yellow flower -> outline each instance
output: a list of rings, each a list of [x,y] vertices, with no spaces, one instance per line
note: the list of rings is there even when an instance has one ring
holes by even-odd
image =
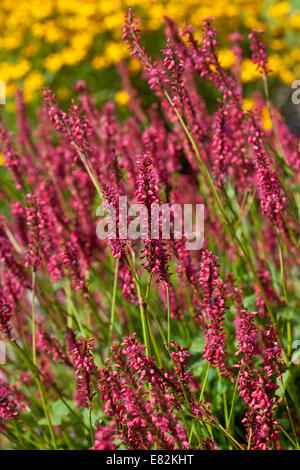
[[[283,40],[281,39],[272,39],[269,44],[271,49],[274,50],[281,50],[285,48],[285,44]]]
[[[1,43],[2,48],[6,49],[11,50],[15,49],[21,45],[22,41],[22,36],[16,32],[12,33],[14,34],[10,34],[6,36],[2,39],[2,45]]]
[[[110,64],[106,57],[100,56],[95,56],[92,60],[92,67],[96,69],[100,69],[106,67]]]
[[[44,33],[43,35],[45,39],[48,43],[54,43],[59,41],[64,38],[63,37],[63,33],[61,31],[54,22],[55,21],[50,21],[44,24]]]
[[[11,83],[6,83],[6,98],[9,98],[14,96],[18,88],[18,86],[16,82],[9,82]],[[6,108],[7,110],[7,106],[6,104]]]
[[[294,80],[298,78],[298,75],[294,74],[291,70],[283,66],[282,67],[279,71],[279,76],[283,83],[284,83],[290,87]]]
[[[101,11],[104,15],[108,15],[112,13],[117,9],[121,8],[121,2],[116,1],[118,0],[111,1],[103,0],[101,3],[100,7]],[[131,2],[132,4],[133,6],[133,2]],[[119,2],[119,6],[118,4]]]
[[[129,70],[134,73],[139,72],[141,69],[141,64],[137,59],[133,58],[131,58],[128,65]]]
[[[281,56],[277,54],[271,54],[269,57],[269,64],[271,71],[272,74],[278,74],[283,66],[283,64]]]
[[[124,56],[124,49],[126,49],[126,46],[122,43],[117,43],[111,41],[107,43],[105,50],[105,56],[110,59],[112,63],[116,63],[120,61]]]
[[[0,151],[0,165],[1,167],[4,163],[4,160],[3,155]]]
[[[30,68],[31,65],[29,61],[25,59],[21,59],[15,63],[13,68],[12,75],[15,80],[20,78],[24,77],[31,67]]]
[[[121,39],[124,14],[127,9],[127,1],[121,0],[37,0],[1,0],[0,19],[1,29],[0,46],[0,78],[6,82],[16,84],[42,62],[46,71],[61,74],[60,69],[64,66],[70,67],[70,75],[73,67],[89,58],[94,69],[101,69],[116,64],[120,59],[129,57],[129,52]],[[228,42],[228,35],[234,31],[245,31],[245,39],[249,28],[262,29],[266,32],[265,38],[268,49],[279,56],[272,59],[274,75],[287,84],[297,70],[299,59],[293,52],[299,49],[299,43],[296,36],[293,46],[289,45],[290,32],[300,32],[300,15],[295,6],[297,2],[285,0],[226,0],[169,0],[130,0],[131,5],[141,20],[141,33],[146,35],[161,28],[164,16],[168,15],[181,25],[188,21],[196,28],[195,37],[199,37],[202,25],[201,18],[215,16],[219,43],[224,45],[224,39]],[[245,59],[242,68],[243,81],[249,82],[261,78],[249,59]],[[220,61],[224,67],[229,68],[235,59],[229,49],[222,48],[219,52]],[[133,73],[141,70],[138,62],[130,58],[129,67]],[[30,58],[28,63],[17,60],[15,64],[10,63],[13,57]]]
[[[53,72],[57,72],[63,65],[63,60],[62,55],[58,53],[55,53],[50,55],[45,59],[44,64],[45,68],[50,71]]]
[[[14,99],[11,99],[6,103],[5,107],[5,111],[11,114],[14,114],[16,110],[16,106],[15,101]],[[15,95],[16,90],[15,88],[14,95]]]
[[[283,16],[287,15],[288,11],[289,13],[290,6],[289,2],[285,1],[277,3],[277,4],[270,7],[269,6],[268,13],[269,15],[277,19],[282,17]]]
[[[105,16],[103,19],[103,24],[107,30],[111,30],[115,29],[120,28],[124,20],[124,13],[121,11],[119,11],[109,16]]]
[[[294,63],[298,64],[300,60],[300,50],[298,49],[293,49],[295,50],[290,51],[289,56],[290,61],[291,59],[291,64]]]
[[[0,79],[4,81],[7,84],[12,81],[18,80],[18,79],[23,77],[30,69],[30,62],[25,59],[21,59],[15,63],[11,63],[5,62],[0,63]]]
[[[262,116],[263,124],[262,122],[263,129],[267,131],[268,130],[272,129],[272,122],[269,111],[268,110],[266,106],[264,106],[262,110]]]
[[[41,94],[41,89],[43,85],[44,81],[43,75],[40,72],[36,71],[32,71],[26,78],[24,82],[24,98],[26,102],[31,101],[36,95],[37,97],[37,93]]]
[[[293,15],[290,19],[290,24],[291,28],[292,28],[298,31],[300,30],[300,14],[296,14],[298,15]]]
[[[243,103],[243,109],[246,111],[251,110],[253,108],[254,104],[254,99],[252,98],[244,98]]]
[[[50,0],[41,2],[38,0],[32,0],[32,7],[31,9],[32,13],[36,18],[41,19],[51,15],[53,7],[55,6],[55,2],[49,1]]]
[[[129,100],[129,96],[127,92],[123,90],[119,90],[115,95],[115,100],[117,104],[123,106],[127,104],[128,104]]]
[[[74,35],[71,40],[70,43],[71,47],[75,49],[87,49],[91,46],[93,39],[89,31],[84,31],[82,32]]]
[[[243,82],[247,82],[255,80],[261,78],[261,75],[257,69],[257,66],[253,63],[251,59],[247,58],[243,60],[241,68],[241,77]]]
[[[264,23],[255,15],[250,13],[248,16],[248,13],[245,17],[245,25],[250,29],[256,29],[258,30],[263,29],[264,25]]]
[[[218,55],[220,63],[224,68],[228,68],[232,66],[233,65],[235,61],[235,57],[231,50],[229,49],[222,49],[218,51]]]
[[[86,55],[86,51],[82,48],[78,47],[68,47],[63,50],[61,54],[61,58],[64,64],[69,65],[69,66],[78,64],[85,56]]]
[[[40,23],[34,23],[32,26],[31,31],[33,35],[39,38],[43,37],[45,33],[44,25]]]

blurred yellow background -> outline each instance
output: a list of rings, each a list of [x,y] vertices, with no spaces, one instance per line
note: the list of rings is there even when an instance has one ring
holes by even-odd
[[[94,70],[105,70],[129,54],[121,38],[123,21],[128,2],[121,0],[24,0],[1,0],[0,19],[1,26],[0,47],[0,79],[4,81],[8,98],[14,95],[19,85],[23,88],[26,102],[32,101],[43,85],[51,83],[55,78],[59,97],[66,100],[70,92],[69,82],[62,77],[77,76],[83,64],[82,73],[87,80]],[[251,28],[264,30],[270,58],[270,65],[274,75],[284,83],[290,85],[293,80],[300,77],[299,50],[300,13],[296,6],[299,1],[221,0],[149,0],[131,0],[131,6],[140,18],[143,32],[153,33],[161,28],[163,18],[166,14],[182,24],[186,21],[199,29],[202,17],[215,16],[218,38],[221,43],[219,55],[221,62],[227,68],[233,63],[233,55],[229,48],[229,33],[236,31],[244,33],[246,38]],[[258,74],[250,58],[245,58],[242,65],[242,78],[245,83],[255,80]],[[132,71],[138,70],[139,65],[131,58],[129,65]],[[115,97],[121,102],[126,101],[126,96],[121,92]]]

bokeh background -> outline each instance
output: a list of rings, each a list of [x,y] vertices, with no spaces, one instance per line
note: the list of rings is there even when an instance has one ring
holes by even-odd
[[[99,106],[109,99],[115,100],[122,112],[128,97],[122,87],[115,65],[122,59],[126,59],[133,81],[138,88],[142,88],[143,99],[147,102],[148,90],[139,79],[140,69],[137,61],[129,57],[127,49],[121,39],[123,21],[128,2],[123,0],[1,0],[0,17],[0,79],[6,83],[7,103],[4,110],[5,119],[12,125],[15,108],[14,96],[18,88],[22,88],[32,119],[41,100],[41,86],[50,85],[65,106],[73,94],[72,86],[79,79],[86,80]],[[294,114],[296,110],[289,106],[291,82],[300,77],[300,0],[283,1],[265,0],[131,0],[132,7],[140,19],[143,32],[143,41],[152,56],[157,56],[165,44],[163,19],[166,14],[181,24],[189,21],[196,29],[201,27],[201,17],[215,16],[220,47],[219,54],[222,65],[230,68],[235,60],[230,48],[230,34],[238,30],[244,37],[243,44],[245,55],[242,64],[242,78],[247,96],[251,97],[253,90],[259,86],[260,77],[250,58],[248,35],[252,28],[263,30],[271,65],[270,85],[278,107],[286,114],[291,126],[297,128]]]

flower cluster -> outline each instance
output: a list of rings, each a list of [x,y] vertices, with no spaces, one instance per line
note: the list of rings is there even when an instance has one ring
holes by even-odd
[[[14,419],[18,416],[18,405],[14,399],[13,392],[12,388],[1,380],[0,381],[0,429],[3,425],[3,422]]]
[[[272,381],[279,376],[281,349],[278,345],[278,341],[276,337],[276,333],[271,324],[264,334],[265,341],[264,354],[264,370],[254,370],[252,361],[254,355],[258,353],[258,346],[257,329],[253,322],[256,313],[250,313],[245,310],[242,313],[241,323],[237,335],[240,340],[238,344],[239,349],[237,353],[242,355],[239,367],[238,386],[238,390],[246,405],[246,414],[243,422],[247,430],[248,448],[255,450],[267,450],[275,447],[280,435],[278,424],[278,420],[274,418],[274,409],[279,403],[279,398],[274,392],[279,386]]]
[[[154,361],[149,357],[145,355],[145,347],[140,345],[133,335],[132,337],[126,337],[119,349],[115,344],[112,348],[112,357],[105,362],[114,361],[113,365],[100,370],[99,386],[101,394],[101,399],[105,404],[105,412],[114,418],[116,432],[129,449],[149,449],[153,446],[160,449],[189,449],[188,437],[183,426],[179,423],[177,411],[181,400],[183,399],[183,390],[185,386],[188,393],[188,385],[182,376],[188,377],[184,371],[185,366],[181,364],[181,376],[177,382],[173,380],[172,374],[156,366]],[[177,372],[180,362],[184,365],[185,359],[179,347],[174,345],[178,351],[173,354]],[[194,402],[192,408],[193,412],[199,414],[203,406]],[[180,380],[184,380],[184,385]]]
[[[80,259],[78,252],[76,248],[72,242],[68,242],[65,246],[65,250],[62,254],[62,264],[69,269],[75,286],[75,290],[82,290],[85,297],[88,297],[88,291],[86,282],[81,272]]]
[[[71,349],[71,358],[74,364],[75,374],[78,379],[78,391],[80,396],[83,403],[84,404],[90,407],[94,407],[93,400],[96,393],[93,387],[93,377],[97,371],[97,367],[94,362],[94,358],[92,352],[93,348],[92,340],[81,339],[77,341],[76,340],[70,345]]]
[[[287,201],[282,188],[275,171],[272,166],[270,159],[263,145],[263,136],[262,132],[254,118],[251,115],[250,120],[250,131],[249,142],[253,150],[254,160],[256,170],[255,179],[259,192],[262,210],[271,220],[280,224],[280,213],[283,211]]]
[[[147,211],[146,218],[146,225],[148,229],[148,233],[142,236],[144,247],[142,251],[142,256],[145,260],[143,266],[153,274],[158,276],[160,280],[169,283],[168,261],[168,257],[165,246],[161,240],[152,239],[151,231],[152,215],[151,217],[152,204],[156,204],[159,203],[158,189],[155,184],[154,177],[152,171],[152,159],[147,153],[138,161],[139,167],[139,171],[137,179],[138,187],[136,191],[137,200],[145,206]]]
[[[268,57],[266,53],[266,47],[262,41],[259,34],[263,32],[254,30],[249,34],[249,38],[251,41],[251,45],[252,57],[253,63],[257,65],[258,68],[266,74],[270,72],[269,67],[268,61]]]
[[[226,284],[221,279],[218,272],[219,265],[217,263],[216,257],[207,250],[202,252],[202,258],[199,273],[199,285],[202,290],[202,311],[204,315],[204,320],[206,324],[206,343],[203,358],[207,359],[214,367],[219,367],[222,373],[231,375],[230,368],[228,365],[228,359],[225,347],[226,338],[224,328],[226,305],[226,299],[230,294]],[[195,321],[202,321],[199,317]]]
[[[91,449],[96,450],[117,450],[118,446],[114,443],[114,431],[112,427],[110,426],[101,426],[103,427],[99,427],[95,434],[95,444],[93,448]]]
[[[4,337],[11,338],[11,327],[10,323],[11,313],[11,308],[3,296],[1,296],[0,299],[0,335]]]

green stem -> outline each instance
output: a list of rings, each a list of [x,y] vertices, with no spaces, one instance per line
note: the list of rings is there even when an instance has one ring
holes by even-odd
[[[293,421],[289,407],[286,396],[284,386],[282,379],[283,378],[280,378],[281,386],[282,386],[283,396],[286,407],[288,413],[289,419],[293,432],[297,449],[300,450],[296,431],[294,425]]]
[[[35,365],[37,364],[36,351],[36,322],[35,301],[35,297],[36,279],[36,275],[34,270],[32,270],[32,320],[32,356],[33,364]]]
[[[16,352],[18,356],[22,358],[30,371],[32,375],[35,379],[40,375],[44,380],[48,379],[44,375],[32,362],[29,355],[28,357],[25,352],[21,349],[17,342],[8,343],[13,347]],[[49,386],[52,387],[66,407],[73,416],[78,419],[82,426],[88,430],[88,428],[80,416],[74,410],[68,403],[62,395],[60,391],[53,382],[48,382]]]
[[[292,347],[292,334],[291,325],[290,314],[288,297],[286,283],[286,279],[284,265],[283,255],[283,251],[281,243],[279,233],[278,235],[279,256],[280,258],[280,267],[282,286],[284,296],[286,305],[286,309],[287,329],[287,333],[288,347],[287,354],[289,358],[291,357]]]
[[[201,390],[200,397],[199,396],[199,401],[202,402],[202,397],[203,399],[204,392],[210,369],[210,364],[209,362],[206,371],[205,376]],[[191,441],[194,431],[196,422],[195,418],[193,421],[191,430],[189,438],[189,443],[191,443]]]
[[[211,366],[210,363],[208,363],[206,372],[202,387],[200,394],[199,401],[201,402],[203,398],[204,392],[206,385],[210,369]]]
[[[232,418],[233,415],[235,402],[237,393],[238,382],[240,371],[239,373],[235,383],[234,392],[233,396],[232,401],[230,412],[228,420],[227,430],[230,431],[230,427]]]
[[[170,296],[169,287],[165,281],[165,285],[167,296],[167,342],[168,348],[170,348],[171,338],[171,317],[170,300]]]
[[[223,397],[224,411],[224,415],[225,419],[226,429],[228,429],[228,422],[229,424],[228,415],[228,410],[227,403],[226,390],[223,381],[221,373],[219,367],[217,369],[219,378],[221,383]]]
[[[9,434],[8,433],[1,430],[0,429],[0,433],[7,438],[7,439],[11,441],[21,448],[21,449],[26,450],[28,449],[20,442]]]
[[[84,338],[87,338],[86,330],[88,332],[90,329],[85,325],[83,325],[80,319],[79,315],[75,306],[72,299],[71,286],[69,279],[64,286],[65,292],[67,299],[67,309],[68,315],[67,324],[69,328],[72,328],[72,322],[73,318],[75,319],[78,327],[81,333]],[[71,313],[71,312],[73,312],[73,317]]]
[[[129,255],[127,256],[128,264],[133,275],[137,291],[138,297],[139,306],[141,321],[143,337],[143,339],[146,349],[146,355],[151,356],[150,342],[149,337],[148,324],[144,307],[144,298],[143,298],[141,290],[139,281],[135,270],[131,262]]]
[[[217,427],[232,441],[240,450],[244,450],[244,449],[241,444],[239,444],[237,440],[221,425],[219,423]]]
[[[252,426],[250,429],[248,441],[247,448],[247,450],[250,450],[251,448],[252,430]]]
[[[57,448],[56,441],[52,424],[49,412],[48,411],[47,403],[46,398],[44,391],[43,385],[40,380],[39,377],[36,377],[36,381],[39,389],[43,408],[48,424],[48,426],[53,445],[54,449],[56,450]]]
[[[298,447],[296,443],[294,441],[289,435],[283,427],[279,425],[280,430],[283,432],[283,433],[288,439],[292,444],[294,447],[298,449]]]
[[[75,144],[73,144],[73,145],[77,152],[89,176],[101,200],[102,198],[101,189],[99,184],[94,170],[91,163],[84,154],[79,147]]]
[[[95,444],[94,437],[93,429],[92,418],[92,408],[93,407],[89,406],[89,421],[90,433],[92,445],[93,448]]]
[[[119,264],[119,260],[117,257],[115,261],[114,276],[113,291],[112,295],[111,308],[111,313],[109,331],[109,337],[111,338],[114,325],[116,318],[115,319],[116,313],[116,298],[118,282]]]

